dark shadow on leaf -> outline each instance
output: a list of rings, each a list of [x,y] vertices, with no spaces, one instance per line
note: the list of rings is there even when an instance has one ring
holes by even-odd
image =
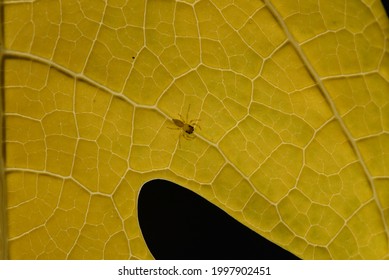
[[[210,259],[231,260],[251,260],[255,259],[288,260],[297,260],[296,256],[264,238],[240,223],[220,209],[195,193],[189,190],[170,182],[161,180],[154,180],[143,186],[140,193],[138,203],[138,213],[141,230],[149,249],[155,258],[160,260],[167,259],[204,260]]]

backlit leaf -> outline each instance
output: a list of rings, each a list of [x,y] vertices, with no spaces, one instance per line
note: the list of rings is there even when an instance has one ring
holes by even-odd
[[[140,231],[137,215],[137,198],[141,186],[150,179],[163,178],[185,186],[201,195],[255,231],[303,259],[389,259],[389,22],[380,1],[355,1],[164,0],[134,1],[112,0],[43,0],[29,1],[3,0],[3,92],[5,163],[1,193],[1,254],[12,259],[152,259]],[[181,117],[188,122],[200,118],[192,139],[171,121]]]

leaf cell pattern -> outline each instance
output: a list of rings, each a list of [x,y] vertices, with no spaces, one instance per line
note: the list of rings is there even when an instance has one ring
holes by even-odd
[[[4,0],[3,5],[3,91],[5,158],[3,195],[8,204],[2,203],[1,242],[2,255],[15,259],[152,259],[139,229],[136,206],[139,189],[148,179],[163,178],[184,185],[203,196],[247,226],[304,259],[389,259],[389,82],[388,19],[380,1],[352,1],[152,0],[84,0],[80,1],[46,0],[24,1]],[[200,119],[201,130],[196,130],[195,140],[178,142],[178,132],[170,130],[171,120],[186,112],[190,104],[190,119]]]

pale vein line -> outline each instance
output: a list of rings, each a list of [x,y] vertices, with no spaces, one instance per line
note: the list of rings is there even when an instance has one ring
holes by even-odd
[[[2,4],[4,5],[15,4],[24,4],[28,3],[31,4],[38,1],[39,0],[4,0]]]
[[[310,63],[310,62],[302,50],[299,44],[290,32],[283,19],[276,9],[269,0],[265,0],[265,2],[270,11],[283,29],[291,44],[295,49],[297,54],[303,62],[309,72],[312,76],[321,92],[322,92],[325,99],[329,105],[344,134],[345,134],[361,165],[367,178],[368,182],[371,187],[375,201],[378,206],[382,222],[385,228],[388,247],[389,247],[389,226],[386,222],[385,215],[382,210],[383,208],[378,197],[374,184],[372,176],[363,160],[361,153],[354,140],[351,134],[348,130],[337,110],[331,98],[329,93],[324,86],[322,79]]]

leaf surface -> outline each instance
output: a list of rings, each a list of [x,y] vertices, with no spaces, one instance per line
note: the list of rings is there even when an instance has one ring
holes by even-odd
[[[4,67],[5,183],[2,192],[7,202],[2,208],[2,247],[3,253],[12,259],[111,259],[152,259],[142,236],[137,219],[137,196],[142,185],[153,178],[164,178],[185,186],[201,195],[258,233],[305,259],[389,259],[389,84],[388,19],[380,1],[271,1],[233,0],[69,1],[56,0],[18,1],[3,1]],[[180,118],[187,123],[197,124],[193,135],[187,134],[171,120]]]

